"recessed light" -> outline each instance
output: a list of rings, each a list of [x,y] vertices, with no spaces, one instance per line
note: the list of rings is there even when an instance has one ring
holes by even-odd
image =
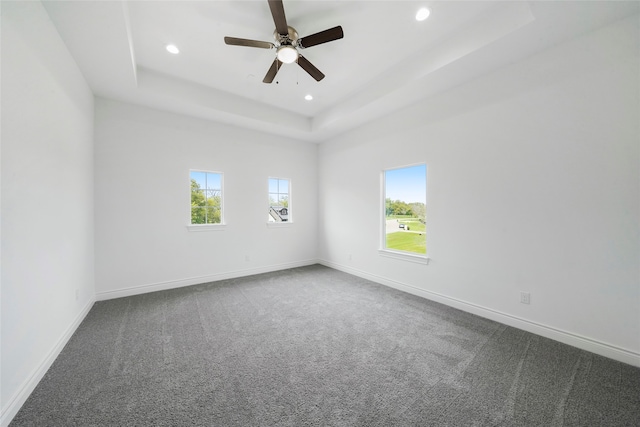
[[[171,53],[173,54],[177,54],[180,52],[176,45],[172,45],[174,44],[170,44],[166,46],[166,50]]]
[[[309,94],[308,93],[305,97],[305,100],[309,101],[313,100],[313,96]]]
[[[417,21],[422,21],[426,20],[429,16],[430,14],[430,10],[426,8],[422,8],[416,13],[416,17],[415,17]]]

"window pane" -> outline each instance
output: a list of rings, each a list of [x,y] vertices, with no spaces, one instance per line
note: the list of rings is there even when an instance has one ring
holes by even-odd
[[[192,182],[191,197],[191,205],[194,206],[204,206],[205,204],[205,192],[202,190],[195,188],[194,187]]]
[[[191,212],[191,223],[194,224],[204,224],[205,222],[205,208],[201,207],[192,207]]]
[[[221,220],[220,215],[220,211],[218,208],[214,207],[207,207],[206,210],[206,223],[209,224],[215,224],[220,223]]]
[[[215,173],[206,173],[206,182],[207,180],[206,187],[207,189],[218,190],[222,189],[221,188],[221,174]]]
[[[219,189],[206,189],[205,192],[205,197],[207,201],[207,204],[209,204],[209,201],[213,199],[220,199],[221,195],[221,190]]]
[[[385,214],[385,248],[421,254],[426,254],[426,165],[419,165],[410,167],[388,170],[384,172]]]
[[[191,171],[191,180],[195,180],[195,181],[198,185],[199,188],[204,189],[206,188],[206,173],[204,172],[195,171]]]
[[[268,188],[269,193],[278,193],[278,179],[270,178],[269,179],[269,190]]]

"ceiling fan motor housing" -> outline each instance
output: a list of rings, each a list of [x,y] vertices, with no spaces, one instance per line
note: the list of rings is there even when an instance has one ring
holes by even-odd
[[[299,35],[295,28],[288,26],[288,35],[283,35],[279,34],[277,30],[275,30],[273,35],[275,40],[281,45],[286,45],[297,46],[297,42],[299,38]]]

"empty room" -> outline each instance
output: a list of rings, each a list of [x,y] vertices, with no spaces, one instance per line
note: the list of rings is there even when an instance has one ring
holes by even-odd
[[[319,1],[297,0],[213,1],[0,1],[1,18],[1,312],[0,395],[1,426],[640,426],[640,1]]]

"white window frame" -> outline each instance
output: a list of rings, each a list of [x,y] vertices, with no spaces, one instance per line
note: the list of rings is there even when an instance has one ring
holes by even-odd
[[[425,206],[426,206],[428,194],[428,169],[426,161],[402,166],[386,168],[381,171],[380,178],[380,211],[381,215],[380,226],[380,240],[379,255],[390,258],[422,264],[429,264],[430,259],[427,248],[427,254],[420,254],[412,252],[390,249],[386,247],[386,172],[418,166],[425,166],[425,182],[427,186],[425,186]],[[425,239],[427,237],[425,232]]]
[[[225,196],[224,185],[225,178],[223,172],[203,169],[189,169],[188,176],[188,204],[187,227],[188,231],[202,232],[203,231],[221,231],[226,228],[225,217],[225,205],[224,194]],[[203,173],[216,174],[220,175],[221,206],[220,209],[220,223],[212,224],[191,224],[191,176],[192,172],[199,172]]]
[[[292,193],[292,181],[290,178],[271,176],[267,177],[267,207],[270,211],[271,208],[270,197],[271,192],[269,186],[269,181],[273,179],[280,180],[286,180],[288,184],[288,204],[287,208],[288,212],[288,216],[287,221],[281,222],[272,221],[267,221],[267,226],[275,228],[283,227],[287,227],[293,224]],[[279,192],[277,194],[285,194]]]

